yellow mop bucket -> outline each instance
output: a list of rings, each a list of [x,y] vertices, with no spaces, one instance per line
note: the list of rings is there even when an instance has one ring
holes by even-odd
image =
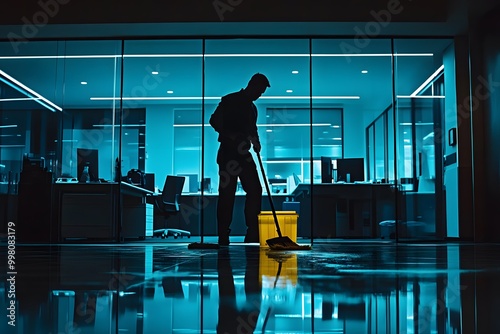
[[[272,211],[262,211],[258,217],[259,225],[259,229],[260,247],[268,247],[266,240],[273,238],[278,237],[278,234],[276,228]],[[298,214],[294,211],[277,211],[276,213],[281,231],[283,231],[283,235],[287,235],[293,242],[296,242],[297,236],[297,228]]]

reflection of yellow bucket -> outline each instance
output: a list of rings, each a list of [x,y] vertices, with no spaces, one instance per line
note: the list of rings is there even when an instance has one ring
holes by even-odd
[[[291,253],[273,251],[268,249],[264,249],[260,248],[259,265],[259,277],[262,288],[283,288],[287,286],[295,286],[297,283],[298,277],[297,254]]]
[[[289,237],[292,241],[296,242],[297,236],[297,228],[298,214],[294,211],[277,211],[276,214],[278,219],[278,223],[283,236]],[[260,246],[263,247],[267,246],[266,240],[273,238],[278,237],[272,211],[262,211],[259,215],[259,228]]]

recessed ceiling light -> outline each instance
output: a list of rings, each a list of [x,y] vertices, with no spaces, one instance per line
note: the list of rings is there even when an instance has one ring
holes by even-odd
[[[153,76],[154,75],[158,75],[160,73],[157,71],[152,71]]]
[[[340,126],[338,125],[334,125],[331,127],[336,128],[340,128]]]
[[[292,93],[294,91],[290,89],[289,89],[285,91],[288,93]]]
[[[292,74],[297,74],[300,72],[297,70],[292,70]]]
[[[168,90],[167,93],[169,94],[173,94],[174,93],[173,90]]]
[[[361,73],[366,74],[369,72],[366,70],[362,70]]]
[[[85,81],[81,81],[81,85],[86,85],[89,84]]]

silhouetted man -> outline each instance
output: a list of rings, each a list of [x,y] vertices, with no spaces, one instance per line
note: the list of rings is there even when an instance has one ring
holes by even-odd
[[[258,217],[261,207],[262,190],[255,163],[249,151],[252,145],[255,152],[260,152],[261,146],[257,129],[257,108],[253,102],[259,98],[270,85],[267,77],[262,74],[258,73],[253,75],[244,89],[224,96],[210,119],[210,124],[219,135],[218,140],[220,144],[217,156],[217,163],[219,167],[219,195],[217,207],[217,213],[219,244],[223,246],[229,245],[229,237],[238,178],[246,194],[245,209],[245,218],[247,230],[244,242],[259,242]]]

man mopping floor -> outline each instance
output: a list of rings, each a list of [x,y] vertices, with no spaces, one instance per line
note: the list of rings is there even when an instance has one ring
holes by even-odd
[[[251,146],[257,154],[262,150],[256,124],[258,113],[254,102],[270,87],[269,80],[263,74],[257,73],[251,77],[246,87],[236,92],[223,96],[215,111],[211,116],[210,123],[217,133],[220,144],[217,156],[217,162],[219,170],[219,178],[217,210],[218,242],[219,246],[228,246],[230,242],[229,238],[236,192],[239,178],[242,187],[246,194],[244,214],[247,228],[244,243],[259,243],[259,237],[258,216],[261,210],[262,190],[256,166],[250,151]]]
[[[255,162],[250,151],[251,146],[257,155],[273,212],[279,237],[267,240],[267,243],[271,249],[298,250],[310,249],[310,246],[301,246],[295,243],[288,237],[282,236],[275,212],[260,156],[261,146],[257,128],[258,111],[254,103],[270,86],[268,78],[262,74],[256,73],[251,78],[245,88],[237,92],[231,93],[223,97],[210,119],[210,124],[218,134],[219,148],[217,155],[217,162],[219,169],[219,196],[217,206],[218,246],[228,246],[230,242],[229,238],[238,180],[246,194],[244,214],[247,228],[244,243],[259,243],[259,215],[261,211],[262,189]]]

